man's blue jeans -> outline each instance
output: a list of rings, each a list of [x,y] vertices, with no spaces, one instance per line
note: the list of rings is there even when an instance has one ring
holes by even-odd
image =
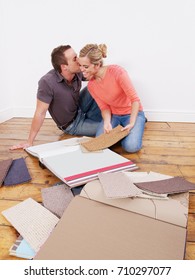
[[[130,131],[130,132],[125,138],[121,140],[121,144],[125,151],[129,152],[130,153],[134,153],[140,150],[142,146],[142,141],[145,125],[146,120],[144,112],[140,111],[138,114],[135,125],[134,126]],[[113,128],[119,125],[119,124],[124,127],[130,122],[131,115],[114,115],[113,113],[111,120],[111,124]],[[96,136],[98,136],[104,133],[104,124],[103,119],[99,126],[97,131]]]
[[[91,96],[86,86],[80,93],[79,102],[79,106],[78,113],[75,119],[64,131],[64,133],[73,135],[84,136],[95,136],[96,134],[97,129],[102,119],[101,112],[97,104],[93,98]]]

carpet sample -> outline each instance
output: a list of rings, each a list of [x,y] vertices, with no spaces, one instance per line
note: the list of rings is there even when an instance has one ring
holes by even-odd
[[[43,206],[34,200],[29,198],[8,209],[3,211],[2,214],[13,226],[20,234],[32,248],[36,253],[47,239],[59,220],[58,218]]]
[[[13,161],[6,176],[4,180],[4,186],[10,186],[19,184],[27,182],[31,180],[31,176],[30,175],[25,161],[24,158],[14,159]]]
[[[117,173],[99,173],[98,175],[99,179],[104,191],[107,198],[117,198],[134,197],[142,193],[140,189],[136,187],[130,179],[124,173],[120,172],[115,172]]]
[[[101,134],[101,135],[89,140],[89,141],[81,143],[81,145],[89,151],[95,151],[104,149],[109,147],[113,145],[128,135],[130,133],[126,130],[122,131],[121,130],[123,127],[119,125],[118,126],[114,128],[108,133]]]
[[[13,161],[13,159],[8,159],[6,160],[0,161],[0,187],[1,187],[6,176]]]
[[[195,190],[195,184],[189,182],[183,178],[178,176],[172,178],[158,181],[146,182],[139,183],[135,183],[136,186],[141,189],[150,191],[155,193],[164,194],[169,194],[186,192],[190,190]]]
[[[65,184],[59,184],[61,185],[56,185],[51,187],[42,189],[41,191],[43,202],[44,207],[45,207],[58,217],[61,218],[65,210],[74,196],[70,188]]]
[[[16,241],[15,242],[9,250],[9,254],[20,258],[31,259],[36,255],[36,253],[30,246],[26,241],[26,239],[25,241],[21,235],[16,239]]]

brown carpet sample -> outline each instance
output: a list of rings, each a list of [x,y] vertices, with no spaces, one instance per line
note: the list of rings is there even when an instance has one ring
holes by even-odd
[[[4,160],[0,162],[0,187],[1,187],[6,176],[13,161],[13,159],[6,159],[8,160]]]
[[[101,134],[101,135],[89,140],[89,141],[82,143],[81,142],[81,146],[85,147],[88,151],[95,151],[107,148],[113,145],[128,135],[130,133],[126,130],[122,131],[121,130],[123,127],[119,125],[118,126],[114,128],[108,133]]]
[[[189,182],[183,178],[178,176],[172,178],[164,180],[149,182],[135,183],[136,186],[141,189],[151,191],[155,193],[165,194],[165,193],[169,194],[186,192],[190,190],[195,190],[195,184],[190,182]]]

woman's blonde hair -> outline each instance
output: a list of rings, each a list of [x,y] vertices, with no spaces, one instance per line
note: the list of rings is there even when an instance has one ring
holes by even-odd
[[[100,45],[94,44],[87,44],[80,50],[79,57],[88,57],[91,63],[97,65],[100,61],[101,67],[103,64],[103,58],[106,58],[107,54],[107,46],[104,44],[98,44]]]

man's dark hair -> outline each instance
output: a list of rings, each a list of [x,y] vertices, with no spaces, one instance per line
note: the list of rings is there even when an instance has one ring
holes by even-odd
[[[60,74],[61,72],[61,64],[66,64],[66,65],[68,64],[66,59],[64,55],[64,52],[72,47],[69,45],[62,45],[60,46],[59,46],[53,49],[52,53],[51,54],[51,62],[53,66],[53,68],[59,72]]]

